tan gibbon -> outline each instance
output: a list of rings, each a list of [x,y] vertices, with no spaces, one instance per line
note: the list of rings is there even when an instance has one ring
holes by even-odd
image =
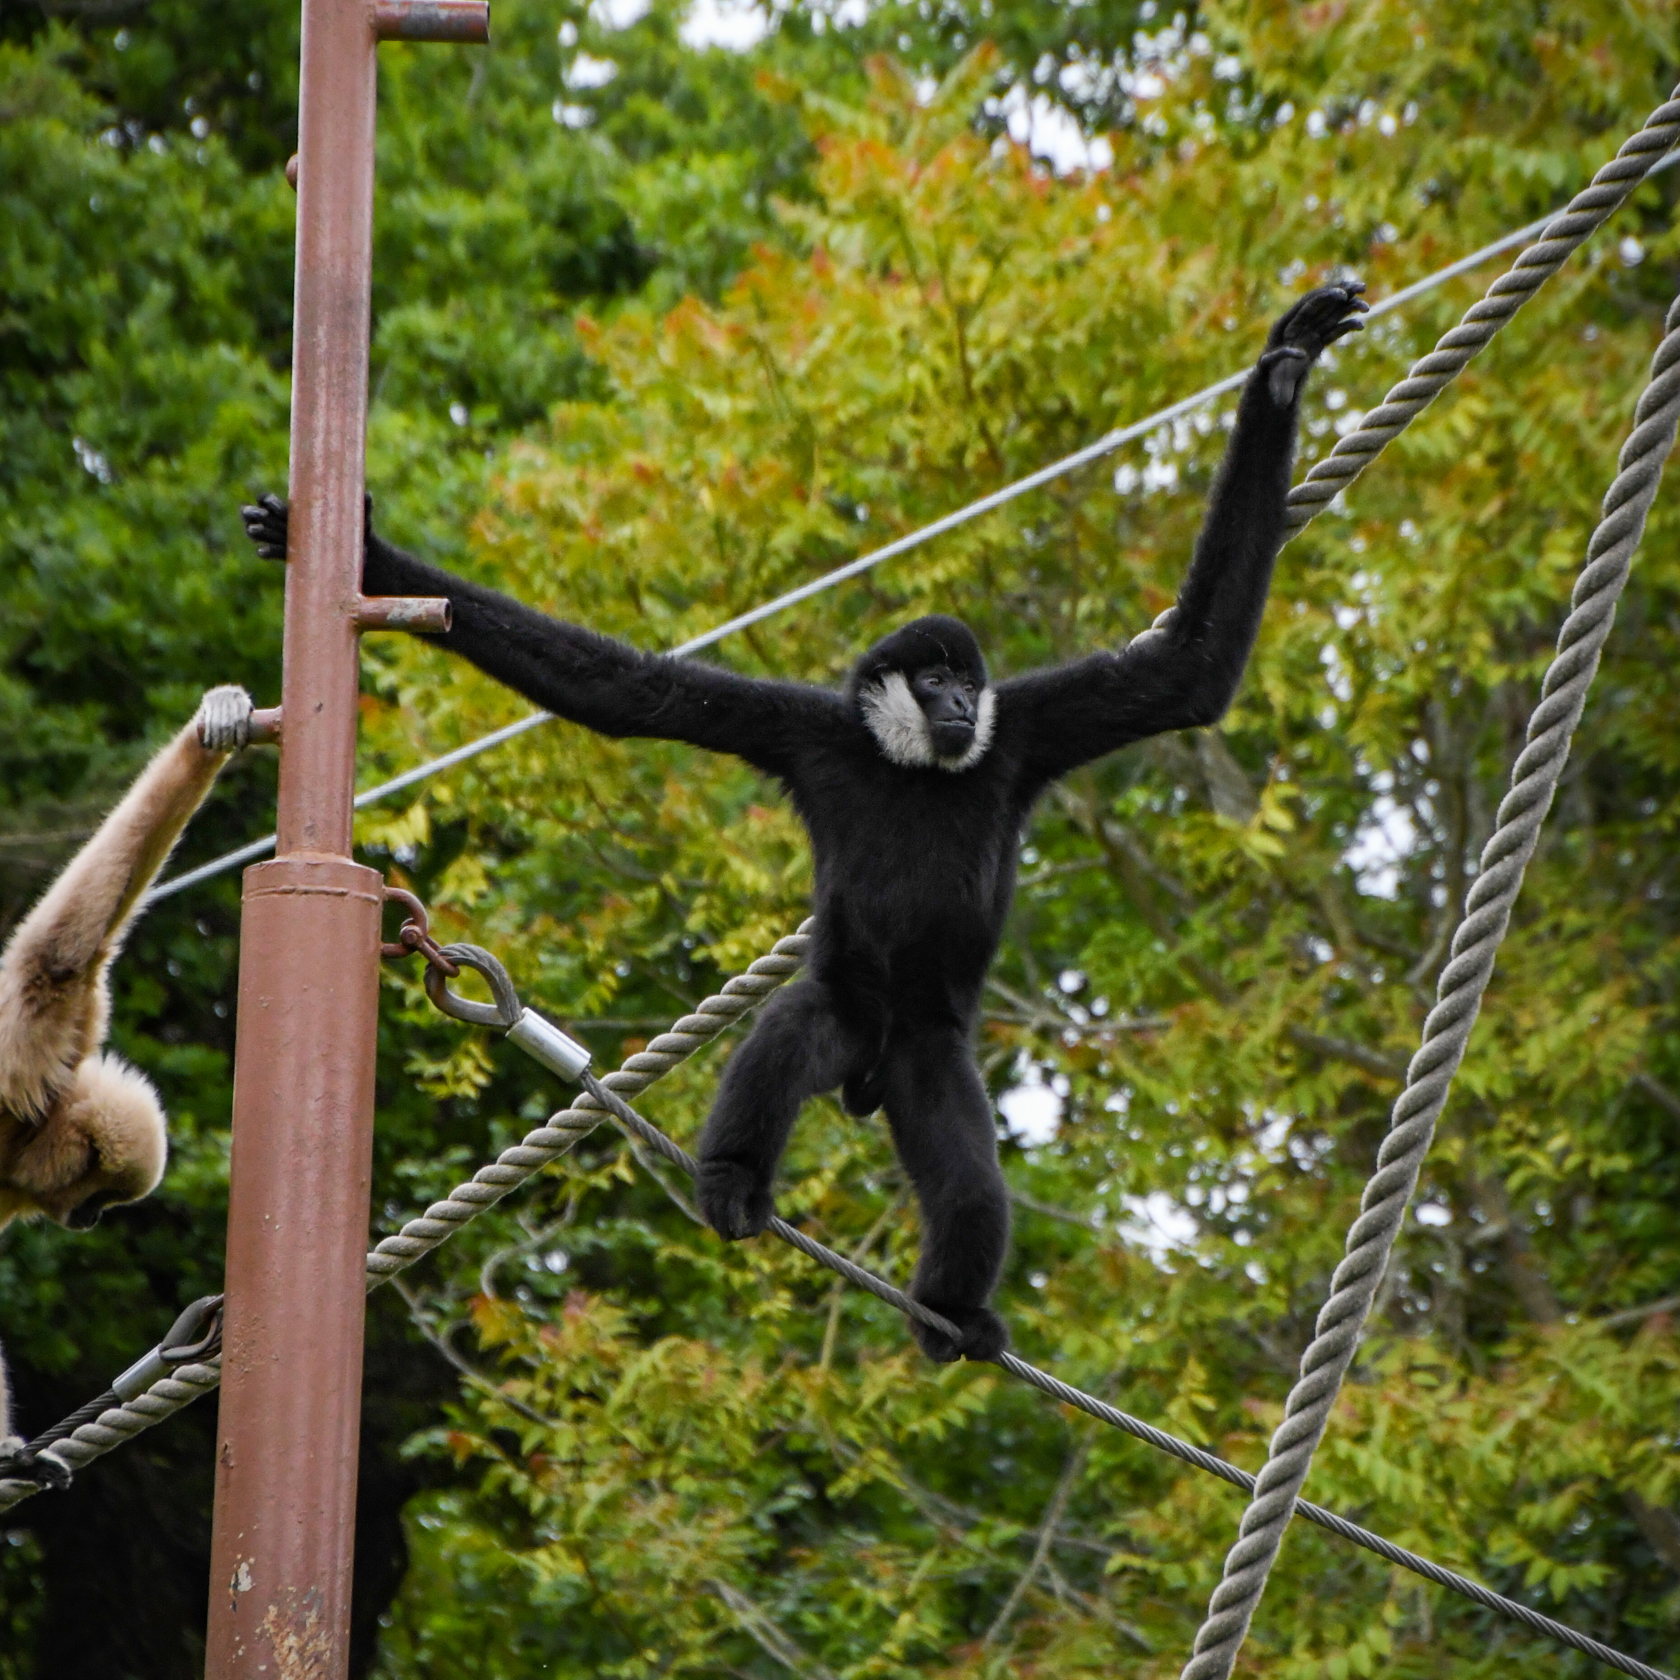
[[[0,1228],[15,1218],[44,1216],[76,1231],[92,1227],[105,1207],[145,1197],[160,1182],[167,1155],[166,1123],[157,1093],[147,1078],[103,1047],[110,1018],[108,973],[149,887],[230,755],[249,742],[252,701],[241,687],[226,685],[207,691],[193,720],[160,752],[14,932],[0,955]],[[17,1459],[18,1442],[9,1436],[9,1396],[0,1359],[0,1474],[61,1484],[64,1468],[51,1459]]]

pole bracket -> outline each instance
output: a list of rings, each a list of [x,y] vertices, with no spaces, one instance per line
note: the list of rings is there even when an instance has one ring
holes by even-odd
[[[451,601],[441,597],[364,597],[359,598],[355,623],[359,631],[400,630],[419,633],[440,634],[449,631],[452,620]]]
[[[490,0],[371,0],[370,12],[375,38],[379,41],[398,41],[485,44],[489,41]]]

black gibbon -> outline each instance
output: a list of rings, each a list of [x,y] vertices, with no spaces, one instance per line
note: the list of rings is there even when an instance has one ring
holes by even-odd
[[[107,1206],[143,1198],[158,1184],[167,1158],[166,1126],[158,1095],[146,1077],[103,1048],[109,1020],[108,970],[134,920],[141,899],[232,752],[248,744],[252,703],[243,688],[227,685],[207,691],[193,720],[157,755],[29,914],[20,922],[0,955],[0,1228],[19,1217],[44,1216],[77,1231],[93,1226]],[[64,1469],[51,1459],[16,1459],[19,1442],[10,1437],[8,1390],[0,1358],[0,1475],[58,1482]]]
[[[1011,901],[1022,828],[1037,797],[1058,776],[1146,736],[1216,721],[1232,700],[1256,634],[1282,538],[1301,387],[1310,365],[1328,345],[1361,326],[1360,281],[1313,290],[1277,321],[1242,398],[1177,606],[1127,646],[991,684],[974,634],[953,617],[923,617],[890,635],[859,659],[843,691],[744,677],[696,660],[651,656],[421,563],[367,530],[363,587],[371,594],[448,596],[454,627],[438,641],[546,709],[607,736],[666,738],[737,756],[783,784],[805,825],[814,855],[816,928],[807,977],[778,992],[727,1064],[700,1146],[699,1205],[710,1225],[730,1240],[759,1234],[771,1213],[773,1176],[796,1115],[808,1097],[837,1088],[854,1115],[882,1107],[920,1203],[925,1237],[910,1292],[959,1327],[954,1339],[912,1324],[918,1342],[935,1360],[994,1357],[1008,1345],[1004,1322],[987,1306],[1008,1249],[1009,1207],[990,1104],[970,1046],[984,982]],[[271,496],[243,513],[260,554],[285,558],[286,505]]]

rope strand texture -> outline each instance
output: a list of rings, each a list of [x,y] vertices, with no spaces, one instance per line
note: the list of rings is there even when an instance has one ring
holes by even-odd
[[[570,1107],[559,1112],[419,1216],[379,1242],[366,1259],[370,1289],[409,1266],[452,1236],[457,1230],[572,1148],[599,1124],[609,1110],[595,1090],[634,1097],[700,1049],[776,990],[803,965],[815,919],[809,919],[705,1001],[599,1082],[586,1075],[585,1088]]]
[[[517,1181],[478,1175],[368,1256],[370,1288],[404,1268],[575,1143],[606,1114],[692,1176],[696,1164],[678,1145],[627,1105],[618,1091],[644,1089],[754,1006],[796,971],[809,947],[810,920],[696,1009],[602,1082],[586,1075],[584,1096],[493,1164],[520,1172]],[[1299,1500],[1295,1509],[1307,1520],[1397,1565],[1640,1680],[1671,1680],[1670,1676],[1415,1554],[1323,1507]],[[64,1450],[64,1462],[77,1469],[181,1409],[219,1384],[220,1359],[176,1371],[126,1406],[114,1407],[48,1450]],[[1255,1477],[1007,1353],[997,1360],[1002,1369],[1048,1395],[1184,1462],[1252,1493]],[[777,1218],[767,1227],[779,1238],[907,1315],[951,1335],[956,1327],[890,1284]],[[30,1482],[0,1481],[0,1511],[39,1490]],[[403,1249],[386,1247],[408,1238]],[[485,1188],[500,1193],[484,1199]]]
[[[1469,1579],[1421,1557],[1327,1509],[1299,1499],[1294,1511],[1318,1526],[1428,1580],[1640,1680],[1672,1680],[1668,1675]],[[1257,1478],[1225,1461],[1124,1412],[1006,1351],[995,1361],[1002,1369],[1047,1395],[1196,1468],[1216,1476],[1252,1494]],[[775,1216],[765,1228],[778,1238],[919,1322],[954,1336],[956,1328],[905,1293]],[[698,1164],[675,1142],[609,1090],[599,1088],[599,1096],[622,1129],[695,1178]],[[595,1082],[585,1074],[586,1087]]]
[[[555,1115],[393,1235],[383,1239],[367,1257],[368,1288],[375,1288],[442,1244],[459,1229],[582,1140],[604,1117],[607,1107],[587,1090],[569,1107]],[[803,965],[814,922],[808,919],[795,934],[786,937],[720,989],[600,1082],[606,1091],[636,1095],[677,1066],[769,996]],[[110,1408],[45,1449],[74,1471],[185,1407],[220,1384],[220,1358],[181,1368],[130,1402]],[[0,1479],[0,1513],[41,1490],[32,1481]]]
[[[1678,299],[1671,310],[1607,497],[1563,628],[1492,836],[1486,847],[1407,1078],[1339,1265],[1270,1450],[1181,1680],[1228,1680],[1361,1333],[1474,1023],[1529,862],[1548,812],[1680,421],[1680,306]]]
[[[1329,456],[1317,462],[1289,495],[1288,525],[1291,537],[1313,519],[1440,393],[1646,177],[1660,158],[1680,140],[1680,90],[1679,86],[1581,192],[1547,224],[1540,238],[1526,248],[1429,354],[1420,359],[1348,436],[1339,439]]]

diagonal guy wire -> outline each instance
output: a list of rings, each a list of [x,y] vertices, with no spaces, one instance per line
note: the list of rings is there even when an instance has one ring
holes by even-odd
[[[673,658],[690,655],[941,536],[1088,465],[1243,386],[1250,372],[1245,368],[1141,418],[1113,429],[1081,448],[694,637],[670,651]],[[1494,322],[1445,376],[1424,392],[1398,386],[1379,412],[1391,418],[1405,411],[1397,426],[1369,415],[1359,430],[1338,444],[1324,470],[1341,487],[1390,441],[1395,431],[1424,406],[1552,270],[1546,268],[1524,279],[1522,295],[1505,304],[1484,304],[1490,315],[1465,317]],[[552,713],[537,711],[358,793],[352,803],[358,811],[520,736],[552,719]],[[1560,217],[1545,217],[1514,230],[1370,305],[1367,322],[1402,308],[1438,286],[1466,274],[1542,229],[1556,229]],[[144,899],[147,906],[270,853],[276,842],[272,834],[153,886]],[[1680,154],[1672,151],[1647,167],[1647,176],[1680,163]],[[1420,364],[1411,371],[1414,379],[1439,372],[1446,364]],[[1455,355],[1460,343],[1451,335],[1438,346],[1437,355]],[[1591,205],[1583,213],[1593,217],[1581,238],[1604,219]],[[1585,193],[1560,214],[1565,218],[1581,211]],[[1356,450],[1362,455],[1356,463],[1346,460]],[[1306,521],[1295,515],[1292,530]],[[1528,251],[1518,265],[1528,266]]]
[[[1478,1013],[1483,994],[1565,761],[1680,420],[1680,302],[1671,307],[1637,410],[1565,620],[1495,830],[1486,847],[1415,1055],[1345,1249],[1277,1431],[1181,1680],[1228,1680],[1353,1354]],[[1680,120],[1680,104],[1663,107]]]
[[[400,1231],[368,1256],[370,1289],[405,1268],[582,1138],[605,1111],[633,1136],[691,1173],[695,1164],[680,1147],[627,1105],[621,1093],[644,1089],[750,1009],[795,972],[809,949],[809,921],[676,1024],[603,1081],[586,1078],[584,1095]],[[1373,1533],[1338,1514],[1301,1499],[1295,1508],[1305,1519],[1407,1570],[1640,1680],[1672,1680],[1668,1675]],[[111,1409],[45,1450],[68,1446],[64,1462],[83,1465],[193,1401],[219,1383],[220,1359],[166,1377],[129,1405]],[[1254,1476],[1005,1352],[996,1363],[1043,1393],[1194,1467],[1253,1493]],[[888,1283],[776,1217],[768,1226],[772,1233],[909,1316],[952,1335],[956,1327]],[[32,1483],[0,1480],[0,1511],[37,1490]]]
[[[368,1288],[377,1287],[443,1243],[460,1228],[574,1146],[600,1123],[606,1107],[586,1090],[570,1107],[556,1114],[394,1234],[381,1240],[367,1257]],[[695,1008],[600,1082],[611,1093],[635,1096],[704,1046],[784,983],[805,961],[813,923],[808,920]],[[222,1362],[218,1359],[184,1367],[161,1379],[132,1401],[110,1408],[43,1450],[76,1471],[219,1386]],[[0,1478],[0,1513],[41,1490],[33,1482]]]
[[[1671,1680],[1667,1675],[1580,1632],[1405,1549],[1334,1512],[1299,1499],[1294,1511],[1318,1526],[1432,1582],[1640,1680]],[[1045,1394],[1190,1465],[1252,1493],[1257,1478],[1223,1460],[1122,1411],[1006,1351],[995,1360],[1002,1369]],[[767,1231],[921,1323],[952,1335],[956,1328],[910,1296],[775,1216],[766,1226]],[[615,1094],[584,1075],[586,1088],[593,1086],[622,1129],[694,1177],[698,1164],[677,1144]]]

